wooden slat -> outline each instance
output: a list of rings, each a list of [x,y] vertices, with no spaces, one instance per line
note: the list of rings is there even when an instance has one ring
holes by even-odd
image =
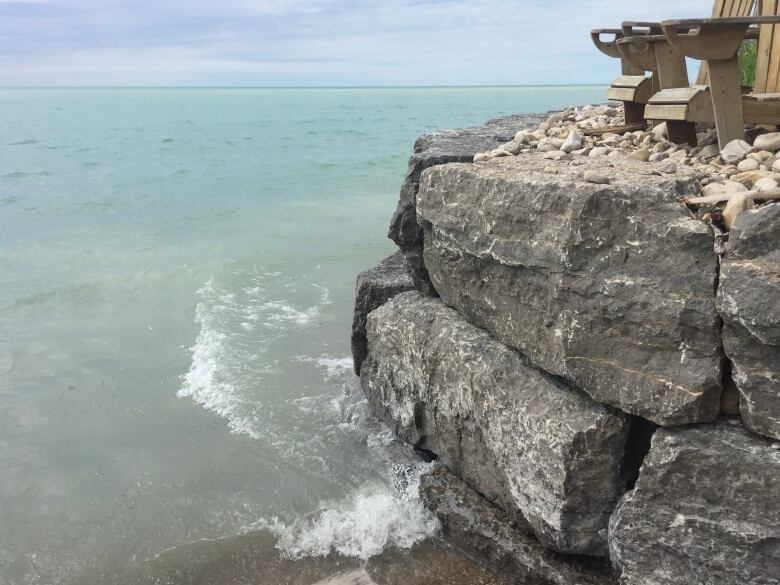
[[[673,120],[686,121],[688,117],[688,106],[687,102],[682,104],[648,104],[645,109],[645,114],[648,119],[657,120]]]
[[[780,102],[780,93],[767,93],[763,94],[753,93],[743,95],[743,103],[746,101],[763,102]]]
[[[763,93],[767,91],[767,82],[772,41],[772,29],[771,25],[761,25],[757,49],[756,72],[755,76],[754,91]],[[765,16],[770,15],[776,6],[778,0],[760,0],[760,15]]]
[[[704,90],[697,87],[687,87],[685,88],[675,88],[662,90],[651,97],[648,103],[653,104],[670,104],[687,103],[697,93]]]
[[[617,87],[610,87],[607,91],[607,97],[609,100],[635,102],[636,89],[631,88]]]
[[[742,104],[744,119],[746,123],[759,124],[780,124],[780,95],[776,94],[768,94],[767,98],[777,95],[776,99],[768,99],[762,101],[760,95],[747,95],[742,97]]]
[[[636,88],[649,78],[643,75],[639,76],[623,76],[623,75],[616,78],[612,84],[613,87]]]
[[[778,77],[778,68],[780,68],[780,27],[773,25],[761,25],[757,51],[756,76],[754,91],[763,93],[777,91]],[[780,14],[780,0],[760,0],[760,16],[772,16]]]

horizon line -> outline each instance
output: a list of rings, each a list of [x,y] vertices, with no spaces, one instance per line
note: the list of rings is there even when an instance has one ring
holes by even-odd
[[[503,88],[531,88],[562,87],[592,87],[608,85],[605,81],[604,83],[560,83],[548,84],[544,83],[534,84],[485,84],[463,85],[329,85],[281,85],[277,86],[249,85],[110,85],[51,85],[8,86],[0,85],[0,90],[45,90],[68,89],[256,89],[269,90],[298,89],[302,90],[333,89],[458,89]]]

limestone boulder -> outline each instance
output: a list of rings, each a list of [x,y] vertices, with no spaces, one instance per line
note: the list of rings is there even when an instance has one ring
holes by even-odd
[[[354,312],[351,339],[354,372],[359,376],[361,365],[367,354],[366,323],[368,314],[399,293],[408,291],[414,288],[411,277],[406,269],[403,256],[400,251],[379,262],[378,266],[360,273],[357,278]]]
[[[487,564],[506,578],[508,585],[617,585],[617,580],[606,559],[561,554],[546,548],[534,538],[517,529],[505,512],[488,502],[475,491],[444,467],[440,466],[420,479],[420,496],[424,503],[438,518],[445,537],[468,554]]]
[[[421,173],[427,168],[451,162],[472,162],[475,154],[495,149],[502,144],[512,141],[518,130],[537,126],[544,117],[517,115],[491,120],[481,126],[463,129],[437,131],[421,136],[415,143],[413,153],[409,160],[407,173],[401,188],[398,204],[389,226],[388,237],[396,243],[403,252],[417,288],[433,294],[423,263],[422,254],[423,232],[416,220],[416,198]]]
[[[597,160],[584,157],[582,166],[573,167],[531,155],[478,166],[454,164],[436,167],[423,174],[418,199],[418,218],[425,231],[425,264],[437,293],[471,322],[490,331],[502,342],[521,351],[540,367],[573,383],[598,400],[666,426],[712,420],[718,415],[723,355],[714,292],[717,275],[717,257],[713,252],[713,237],[707,225],[694,219],[678,198],[697,192],[696,175],[686,167],[669,176],[646,174],[644,163],[624,159],[607,169]],[[609,173],[609,185],[589,184],[582,179],[587,172]],[[549,165],[556,165],[557,175],[543,172]]]
[[[489,500],[504,509],[524,529],[532,532],[544,545],[562,552],[602,555],[606,553],[605,527],[609,516],[625,487],[621,469],[629,428],[627,416],[599,404],[530,364],[523,356],[492,338],[487,332],[472,325],[442,301],[416,292],[402,293],[368,315],[367,335],[369,353],[362,365],[361,381],[373,411],[392,427],[396,435],[420,449],[435,453],[446,466]]]
[[[771,442],[740,427],[719,424],[677,429],[659,429],[653,437],[651,449],[644,461],[636,486],[623,497],[610,521],[609,535],[611,559],[621,573],[621,584],[626,585],[677,585],[706,584],[731,585],[777,585],[780,581],[780,450],[774,449]]]
[[[724,322],[723,342],[726,353],[732,363],[732,375],[741,396],[740,411],[745,424],[757,432],[780,440],[780,202],[757,209],[745,211],[738,216],[732,226],[727,251],[722,263],[717,307]]]

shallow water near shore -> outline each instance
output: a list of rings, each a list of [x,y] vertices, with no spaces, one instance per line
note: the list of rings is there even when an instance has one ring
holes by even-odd
[[[371,417],[350,366],[349,341],[355,275],[394,250],[385,234],[415,137],[433,129],[470,126],[501,115],[536,112],[604,100],[600,87],[256,90],[246,89],[0,90],[0,462],[0,584],[170,583],[309,583],[363,569],[377,584],[454,582],[456,572],[467,583],[498,582],[435,539],[437,524],[416,498],[416,480],[427,467]]]

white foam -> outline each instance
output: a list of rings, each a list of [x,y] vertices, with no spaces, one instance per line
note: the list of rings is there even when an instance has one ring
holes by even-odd
[[[352,357],[333,358],[333,357],[324,356],[316,359],[316,363],[318,366],[326,370],[326,379],[335,378],[352,371],[353,365],[353,361]]]
[[[212,278],[197,292],[202,299],[196,309],[195,321],[200,327],[194,344],[190,349],[192,356],[190,368],[182,377],[182,384],[176,394],[181,397],[190,397],[205,408],[226,419],[231,432],[247,435],[255,439],[261,438],[269,426],[269,420],[263,420],[263,406],[262,383],[265,376],[278,370],[279,362],[269,358],[269,350],[275,342],[309,324],[318,316],[324,306],[330,303],[328,289],[318,284],[306,284],[309,299],[312,291],[320,299],[309,306],[297,307],[291,302],[279,298],[282,294],[294,292],[301,288],[292,277],[285,277],[276,272],[266,272],[258,268],[229,271],[222,279]]]
[[[424,507],[418,496],[419,481],[422,474],[430,470],[433,464],[415,462],[396,467],[393,487],[376,483],[366,484],[342,501],[321,507],[313,519],[303,519],[288,525],[276,521],[259,523],[258,527],[271,530],[278,539],[277,548],[290,558],[299,558],[307,556],[324,556],[332,552],[365,560],[377,555],[389,546],[408,548],[436,533],[439,521]]]

